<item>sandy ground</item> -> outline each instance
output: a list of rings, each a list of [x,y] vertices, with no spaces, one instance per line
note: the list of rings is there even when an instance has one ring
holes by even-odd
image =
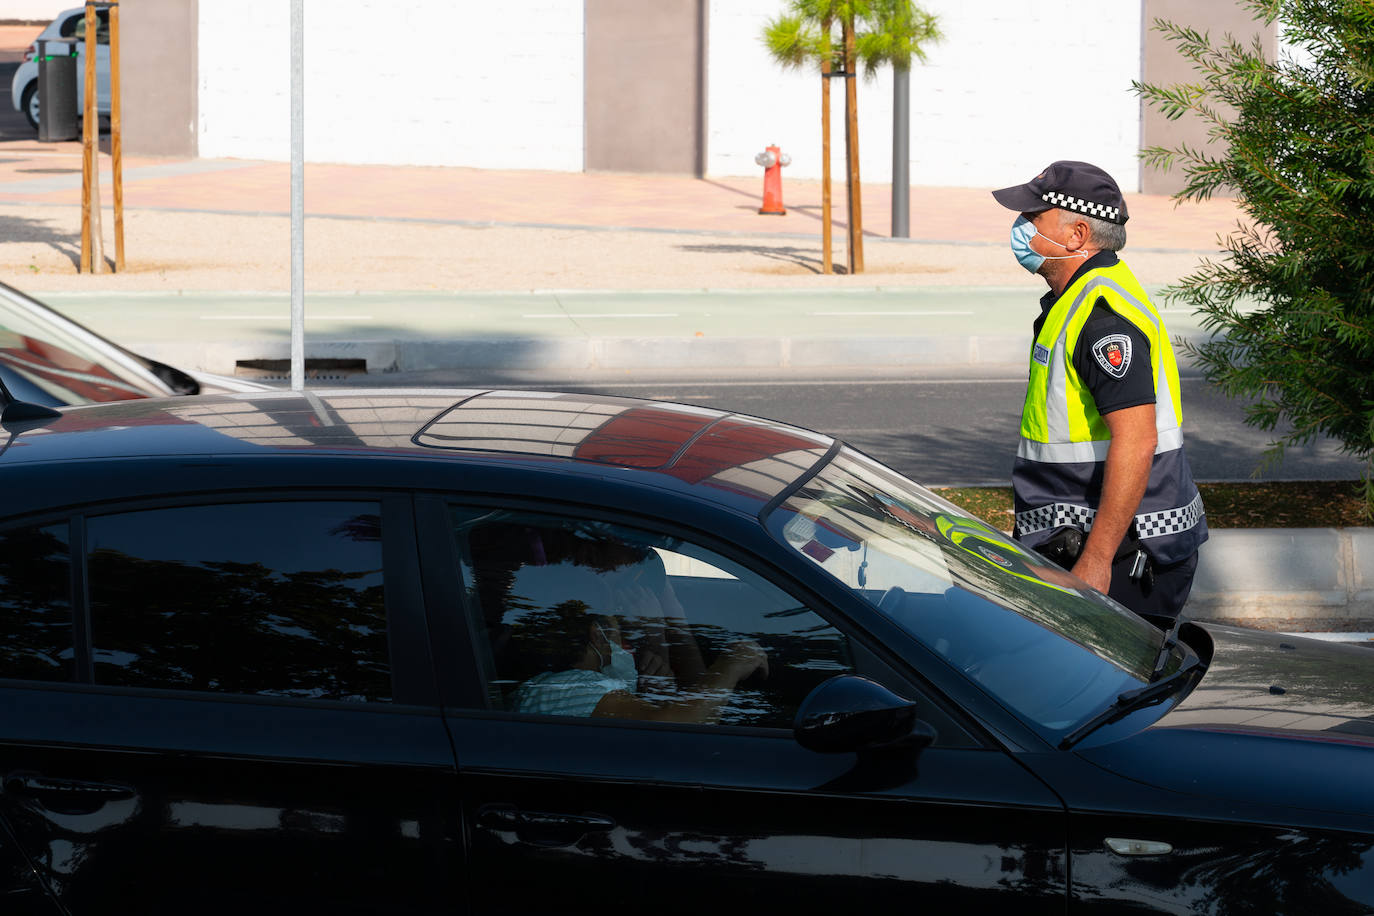
[[[486,228],[387,220],[311,218],[306,221],[306,283],[309,290],[350,290],[713,289],[786,288],[825,289],[959,285],[1018,286],[1034,282],[1016,265],[1005,245],[925,243],[874,238],[865,242],[866,272],[853,276],[820,274],[820,238],[693,234],[673,232],[494,227]],[[51,206],[0,206],[0,275],[31,291],[272,290],[289,288],[289,221],[286,217],[136,210],[126,212],[126,271],[115,275],[81,275],[74,272],[80,250],[80,216],[77,207]],[[1169,283],[1196,267],[1197,253],[1122,252],[1144,284]],[[113,262],[113,234],[108,209],[104,229],[107,260]],[[836,263],[844,262],[843,247],[835,246]]]

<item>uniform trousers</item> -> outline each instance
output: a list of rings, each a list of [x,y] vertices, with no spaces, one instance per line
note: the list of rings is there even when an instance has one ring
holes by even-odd
[[[1134,580],[1129,577],[1134,557],[1134,552],[1114,560],[1108,596],[1137,613],[1176,618],[1184,607],[1190,593],[1198,561],[1197,553],[1179,562],[1164,566],[1156,565],[1150,560],[1152,574]]]

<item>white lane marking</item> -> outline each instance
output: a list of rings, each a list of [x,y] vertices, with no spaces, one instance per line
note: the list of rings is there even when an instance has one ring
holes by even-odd
[[[1313,631],[1311,632],[1286,632],[1282,635],[1287,635],[1333,642],[1355,642],[1374,641],[1374,632]]]
[[[894,311],[882,310],[884,311],[823,311],[809,312],[805,314],[812,316],[925,316],[960,316],[973,315],[972,311],[932,311],[928,310]]]
[[[521,315],[523,318],[532,319],[565,318],[602,318],[606,319],[619,318],[673,318],[678,317],[678,313],[529,313]]]
[[[281,314],[279,315],[206,315],[198,316],[200,320],[215,321],[268,321],[273,320],[290,321],[290,314]],[[367,321],[374,320],[372,315],[325,315],[306,312],[307,320],[356,320]]]

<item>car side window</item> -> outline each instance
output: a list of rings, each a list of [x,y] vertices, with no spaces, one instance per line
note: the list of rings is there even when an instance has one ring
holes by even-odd
[[[827,678],[855,670],[849,640],[818,614],[759,575],[696,544],[619,525],[525,513],[454,508],[453,519],[477,650],[486,677],[490,707],[518,713],[790,728],[798,706],[811,690]]]
[[[19,528],[0,533],[0,678],[65,681],[72,679],[74,655],[68,523]]]
[[[370,502],[297,501],[184,506],[91,517],[86,522],[87,572],[95,683],[101,684],[347,701],[387,701],[391,694],[382,569],[380,505]]]

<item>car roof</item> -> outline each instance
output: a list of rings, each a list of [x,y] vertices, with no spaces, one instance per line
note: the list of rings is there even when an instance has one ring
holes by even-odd
[[[691,490],[717,502],[733,502],[747,492],[750,504],[769,500],[828,453],[835,441],[821,434],[769,420],[684,404],[586,394],[473,388],[469,389],[346,389],[266,392],[132,400],[61,409],[53,420],[8,423],[0,434],[0,473],[94,459],[129,465],[129,459],[278,459],[393,458],[460,464],[467,468],[490,466],[603,476],[613,467],[618,480]]]

